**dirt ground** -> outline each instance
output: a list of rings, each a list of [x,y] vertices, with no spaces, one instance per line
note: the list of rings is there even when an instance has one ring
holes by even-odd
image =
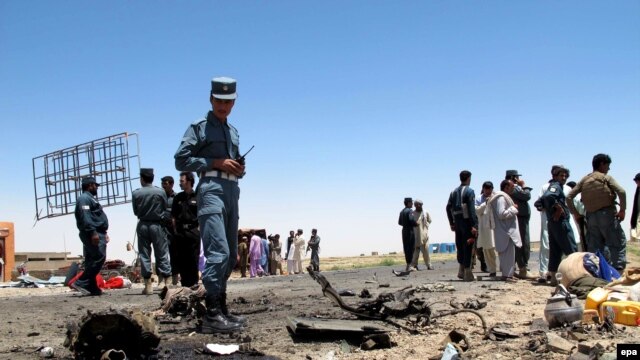
[[[392,269],[401,270],[401,266],[393,266],[330,271],[322,272],[336,290],[349,289],[358,294],[363,289],[368,289],[374,297],[383,292],[393,292],[409,286],[416,287],[440,282],[452,285],[455,291],[443,292],[416,292],[414,296],[424,299],[435,313],[453,309],[449,304],[452,300],[458,303],[471,299],[487,302],[487,306],[478,311],[485,319],[488,327],[496,325],[520,336],[502,341],[484,339],[481,321],[476,315],[465,313],[441,317],[415,334],[387,323],[371,322],[391,329],[391,339],[394,344],[391,348],[365,351],[359,348],[361,340],[339,336],[314,337],[308,338],[291,335],[286,328],[287,316],[347,319],[355,319],[324,296],[319,285],[307,274],[287,276],[274,276],[252,279],[234,277],[228,284],[229,299],[240,303],[229,303],[232,311],[246,315],[250,324],[243,332],[230,335],[205,335],[196,333],[196,322],[177,319],[173,321],[157,321],[161,338],[158,357],[166,359],[204,359],[211,356],[196,353],[206,343],[229,344],[243,344],[257,352],[215,357],[223,359],[369,359],[438,358],[442,351],[441,341],[454,329],[468,336],[470,347],[463,356],[470,359],[566,359],[567,355],[544,351],[535,352],[526,349],[545,336],[530,332],[543,318],[543,310],[553,288],[530,281],[511,283],[485,280],[469,283],[461,282],[455,277],[457,265],[453,259],[434,262],[436,270],[413,272],[407,276],[397,277],[392,273]],[[82,297],[65,288],[19,289],[0,289],[1,308],[0,343],[0,359],[40,359],[38,348],[48,345],[54,349],[54,359],[68,359],[74,356],[63,346],[68,322],[77,322],[86,312],[113,309],[138,309],[150,313],[159,309],[161,301],[157,295],[141,296],[141,284],[134,284],[134,288],[108,291],[101,297]],[[615,354],[615,344],[639,342],[640,328],[617,326],[621,330],[617,335],[601,334],[593,330],[587,332],[588,344],[598,343]],[[343,298],[348,304],[355,305],[364,300],[356,296]],[[530,263],[531,269],[538,269],[534,258]],[[397,324],[407,324],[403,319],[396,319]],[[563,335],[561,330],[545,331]],[[389,284],[388,289],[378,284]]]

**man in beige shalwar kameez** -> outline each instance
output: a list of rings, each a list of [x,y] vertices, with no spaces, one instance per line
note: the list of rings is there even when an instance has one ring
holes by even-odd
[[[419,254],[422,252],[424,262],[428,270],[433,270],[433,267],[430,261],[428,242],[429,238],[428,233],[429,225],[432,221],[429,213],[423,210],[423,201],[416,199],[414,202],[415,209],[413,215],[416,220],[417,224],[414,228],[415,242],[415,247],[410,268],[411,269],[419,270],[418,265]]]
[[[490,277],[496,277],[496,254],[494,236],[494,232],[495,224],[493,218],[490,213],[491,209],[488,205],[494,192],[493,184],[489,181],[483,182],[481,196],[476,199],[475,205],[476,213],[478,217],[479,228],[478,229],[477,248],[481,248],[483,252],[486,265]]]

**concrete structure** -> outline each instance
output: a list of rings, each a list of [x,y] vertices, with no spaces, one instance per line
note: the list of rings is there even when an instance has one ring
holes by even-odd
[[[27,268],[30,273],[36,271],[52,271],[67,267],[74,262],[81,262],[83,257],[69,256],[70,252],[19,252],[15,254],[15,261],[19,264],[23,262],[27,262]]]
[[[11,274],[15,267],[14,253],[15,251],[15,243],[14,224],[11,222],[0,222],[0,257],[3,261],[0,261],[0,282],[6,282],[11,280]]]

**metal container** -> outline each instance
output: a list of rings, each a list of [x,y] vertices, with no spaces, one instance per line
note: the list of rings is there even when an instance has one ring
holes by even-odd
[[[575,295],[569,293],[562,284],[558,285],[554,294],[552,297],[548,299],[544,311],[545,318],[550,328],[560,327],[565,324],[569,324],[576,321],[582,321],[584,308]]]

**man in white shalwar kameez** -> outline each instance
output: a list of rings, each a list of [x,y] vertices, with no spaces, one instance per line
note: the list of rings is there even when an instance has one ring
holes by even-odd
[[[419,270],[418,265],[419,254],[422,253],[424,262],[428,270],[433,270],[433,267],[431,263],[428,248],[429,244],[428,243],[429,238],[428,233],[429,225],[432,221],[429,213],[423,210],[423,201],[416,199],[414,202],[415,210],[413,211],[413,215],[416,220],[417,224],[414,228],[415,242],[415,247],[410,268],[411,269]]]
[[[515,248],[522,246],[517,219],[518,210],[510,196],[508,195],[513,190],[514,184],[511,180],[503,180],[500,186],[501,190],[495,193],[489,203],[491,207],[491,213],[495,225],[494,232],[495,248],[499,255],[500,270],[502,275],[502,279],[511,282],[516,281],[513,276],[515,272]]]
[[[303,273],[302,264],[302,255],[305,244],[305,240],[303,236],[302,237],[303,231],[302,229],[298,229],[296,235],[294,239],[294,251],[293,255],[294,259],[294,271],[296,274]]]
[[[488,205],[489,201],[492,197],[494,188],[492,182],[486,181],[482,186],[481,196],[476,199],[475,204],[475,208],[478,219],[479,226],[478,230],[477,247],[482,249],[489,274],[490,277],[496,277],[496,254],[493,230],[495,226],[492,215],[490,213],[491,209]]]

